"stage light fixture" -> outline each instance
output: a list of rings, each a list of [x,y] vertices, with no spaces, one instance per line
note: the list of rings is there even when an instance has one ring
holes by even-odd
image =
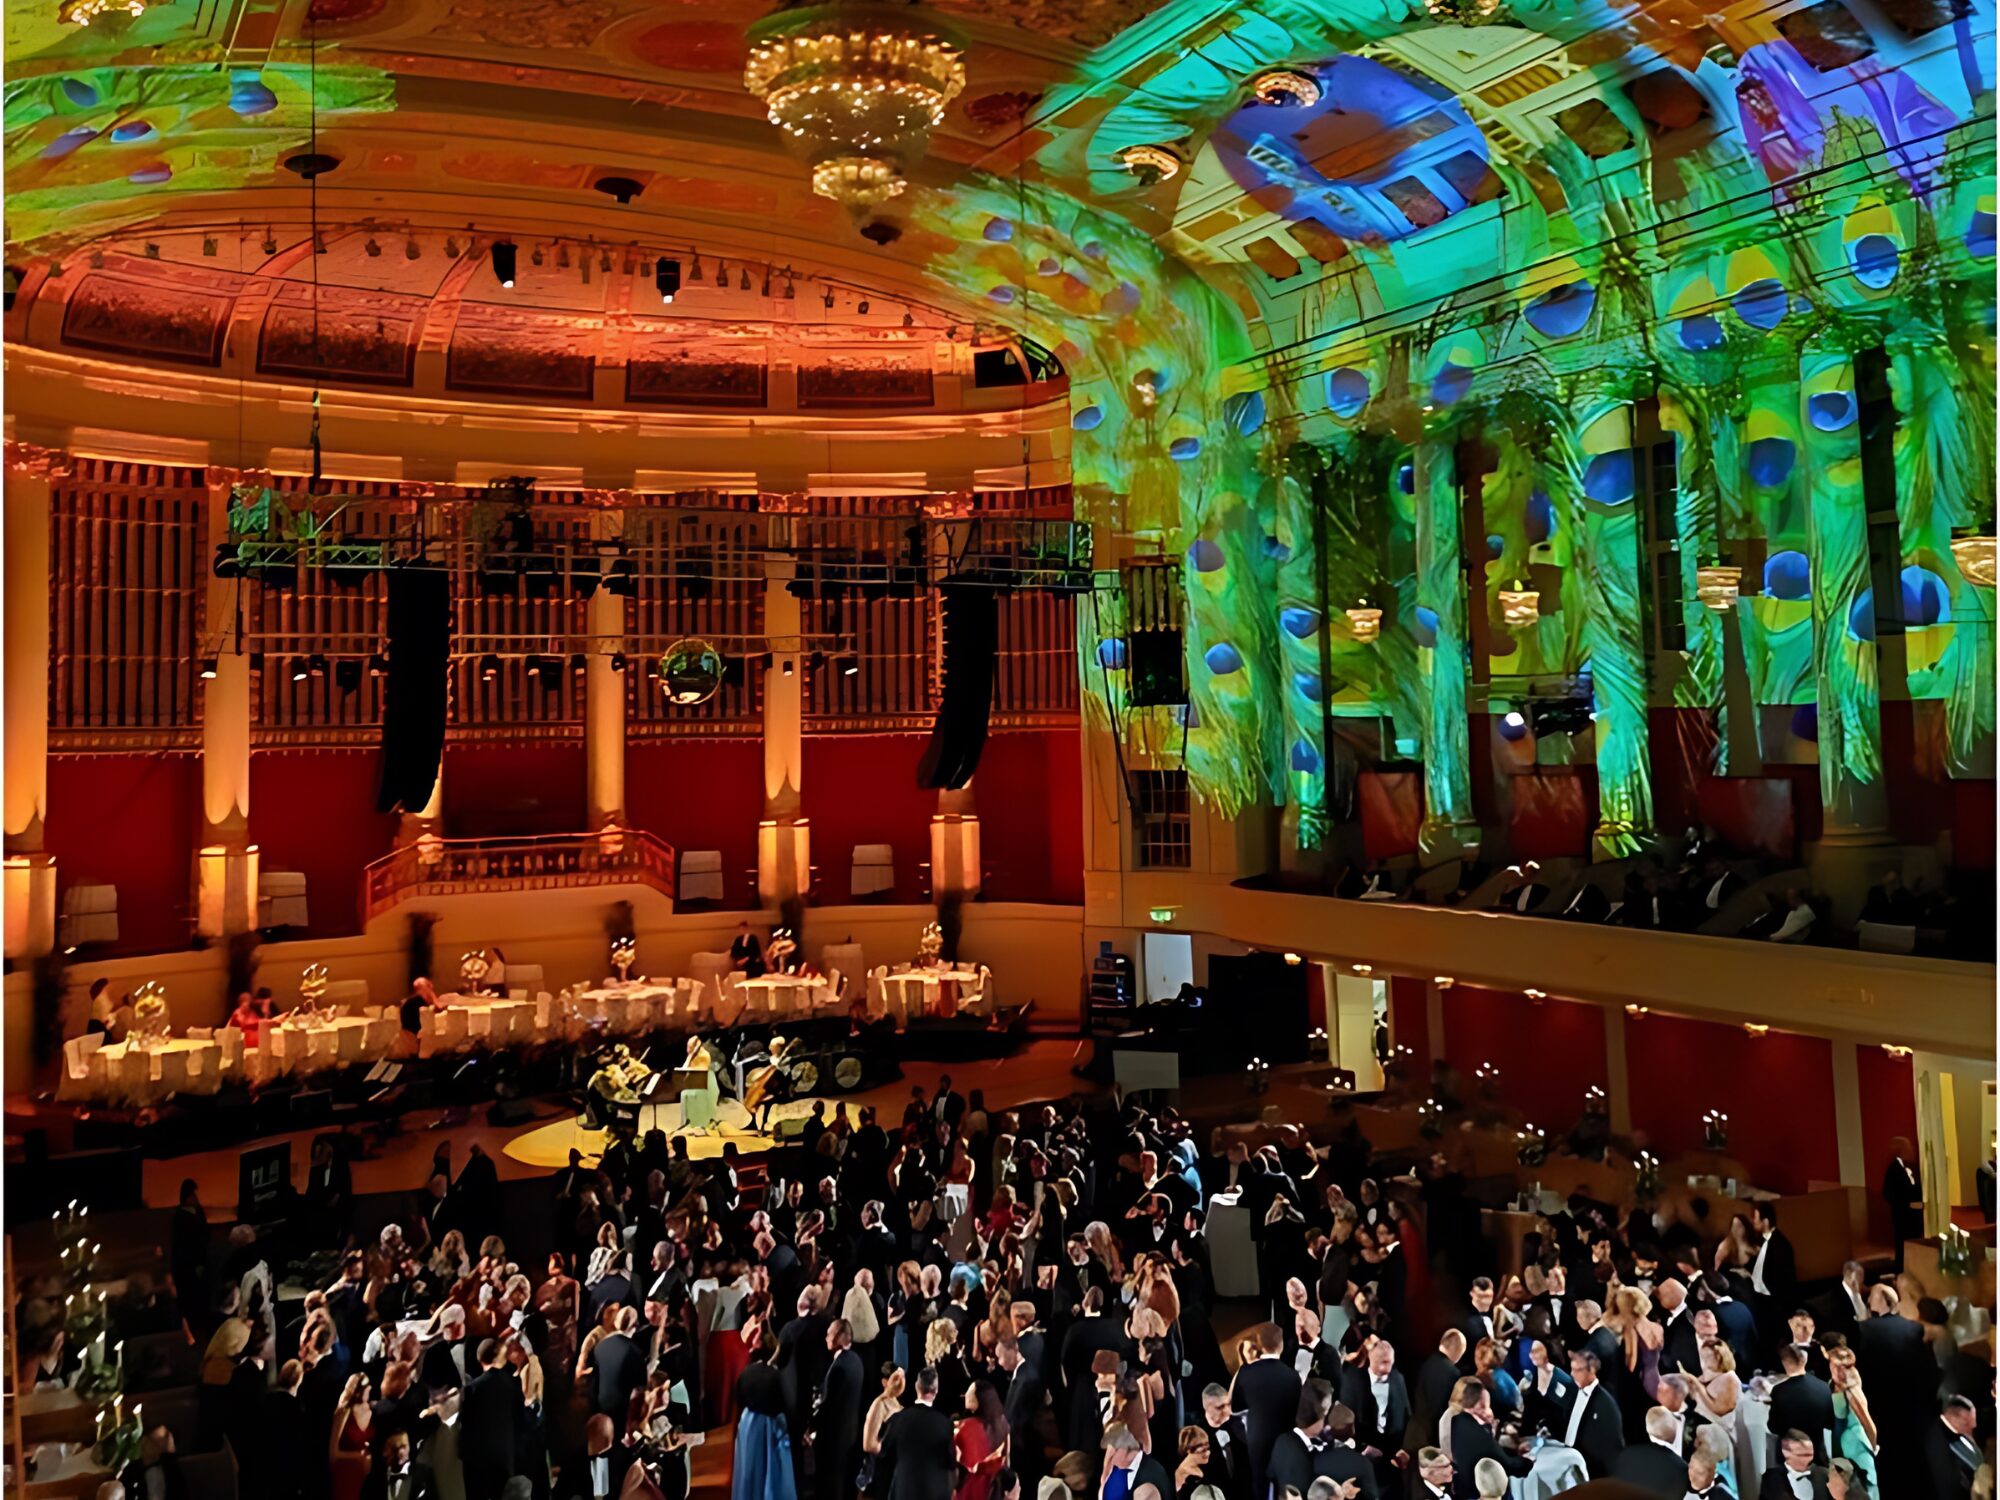
[[[274,236],[267,231],[261,243],[262,253],[267,256],[276,255],[278,246]]]
[[[482,657],[480,663],[480,673],[482,680],[492,681],[498,678],[501,663],[498,655],[489,653]]]
[[[587,673],[588,659],[585,653],[578,652],[571,655],[570,660],[570,669],[573,675],[582,676]]]
[[[309,670],[304,659],[294,658],[290,674],[291,679],[294,683],[306,681],[310,675]]]
[[[746,265],[741,268],[738,290],[746,292],[751,290],[750,274]]]
[[[379,678],[385,676],[388,670],[388,661],[386,655],[376,654],[371,657],[369,663],[369,672],[371,676]]]
[[[817,673],[825,666],[825,654],[817,650],[809,654],[807,663],[809,671]]]
[[[789,274],[788,274],[785,284],[783,295],[785,299],[790,300],[795,298],[795,284]]]
[[[870,301],[864,297],[859,302],[857,306],[857,313],[861,315],[866,315],[870,310]]]
[[[823,294],[823,304],[826,309],[830,311],[835,305],[835,297],[832,289],[829,286]]]
[[[205,235],[203,241],[203,256],[214,258],[218,253],[218,243],[213,235]]]
[[[915,322],[914,315],[907,311],[902,315],[902,326],[907,329],[914,327]]]
[[[851,677],[859,673],[860,665],[858,656],[850,655],[842,659],[841,669],[842,675]]]
[[[315,653],[308,657],[307,665],[308,675],[314,678],[322,678],[326,676],[328,668],[327,658],[323,654]]]
[[[421,258],[421,248],[419,242],[412,237],[406,241],[405,252],[405,259],[413,262]]]
[[[627,658],[625,653],[621,651],[613,653],[610,659],[611,670],[616,673],[623,673],[627,667]]]
[[[692,281],[698,283],[702,280],[703,274],[701,259],[698,252],[693,255],[691,275]]]
[[[783,676],[790,677],[796,674],[796,659],[788,654],[783,661],[782,670]]]
[[[660,257],[655,264],[655,283],[663,303],[672,304],[681,286],[681,267],[677,260],[667,257]]]
[[[536,267],[541,267],[544,263],[544,252],[541,244],[536,244],[531,251],[531,264]]]
[[[447,257],[456,260],[460,254],[460,248],[455,236],[448,236],[444,247]]]
[[[334,683],[344,695],[352,695],[359,690],[362,677],[362,663],[356,659],[344,659],[334,664]]]
[[[371,258],[378,258],[381,254],[381,246],[378,240],[371,236],[366,241],[364,247],[366,254]]]
[[[203,657],[198,664],[198,676],[204,680],[214,680],[218,675],[219,665],[217,659],[213,657]]]
[[[517,266],[517,247],[511,241],[495,241],[491,252],[493,272],[496,280],[504,288],[514,288]]]

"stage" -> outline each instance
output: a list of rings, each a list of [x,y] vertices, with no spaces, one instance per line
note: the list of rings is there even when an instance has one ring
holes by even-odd
[[[724,1098],[718,1104],[713,1128],[684,1129],[679,1105],[671,1103],[640,1107],[638,1136],[658,1128],[673,1139],[686,1139],[691,1157],[698,1159],[720,1157],[725,1144],[734,1144],[740,1153],[758,1152],[776,1144],[774,1134],[757,1130],[748,1110],[735,1098]],[[609,1132],[585,1127],[578,1117],[572,1116],[529,1130],[506,1143],[505,1156],[530,1166],[550,1170],[566,1165],[570,1149],[582,1150],[586,1161],[595,1161],[609,1137]],[[772,1124],[787,1117],[808,1118],[814,1101],[808,1098],[774,1106],[767,1120]],[[850,1101],[858,1096],[846,1095],[824,1101],[829,1120],[837,1102]],[[850,1103],[850,1118],[856,1108]]]

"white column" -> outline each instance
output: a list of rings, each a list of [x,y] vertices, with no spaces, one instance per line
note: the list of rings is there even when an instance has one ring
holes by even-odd
[[[810,887],[810,831],[802,812],[803,710],[804,656],[800,634],[802,619],[801,603],[787,589],[796,572],[792,556],[779,550],[790,543],[789,517],[779,512],[768,517],[766,576],[765,625],[772,658],[765,670],[763,707],[765,772],[764,805],[758,844],[758,882],[760,899],[767,906],[783,908],[803,899]]]
[[[931,821],[932,898],[937,903],[976,896],[982,885],[979,820],[971,781],[964,788],[939,790],[937,811]]]
[[[257,857],[248,835],[251,718],[250,656],[235,632],[236,582],[216,578],[210,570],[206,579],[203,647],[216,649],[216,677],[201,684],[203,811],[195,874],[197,933],[216,939],[254,928],[257,914]],[[232,488],[240,479],[247,484],[265,482],[268,476],[213,466],[207,471],[206,538],[202,556],[210,559],[227,537]]]
[[[50,653],[52,478],[66,469],[67,455],[31,444],[9,441],[5,448],[4,531],[4,715],[5,957],[36,958],[52,952],[56,941],[55,861],[43,848],[47,801]]]
[[[625,765],[627,712],[627,675],[611,669],[611,654],[624,650],[625,600],[601,583],[588,602],[587,623],[585,727],[588,820],[591,830],[623,824],[625,812]],[[595,531],[599,541],[614,540],[623,524],[623,511],[610,509],[600,516]]]
[[[1839,1181],[1850,1188],[1860,1187],[1862,1191],[1850,1194],[1851,1229],[1858,1240],[1866,1233],[1869,1195],[1864,1146],[1861,1092],[1858,1071],[1857,1043],[1850,1039],[1833,1038],[1830,1043]]]

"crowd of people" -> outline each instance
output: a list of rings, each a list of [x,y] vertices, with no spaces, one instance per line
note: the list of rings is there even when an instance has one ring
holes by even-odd
[[[1857,1263],[1830,1287],[1803,1286],[1777,1208],[1760,1204],[1715,1245],[1654,1211],[1576,1199],[1513,1247],[1487,1240],[1470,1184],[1445,1158],[1378,1160],[1351,1113],[1318,1142],[1295,1124],[1220,1130],[1205,1152],[1177,1113],[1096,1099],[993,1110],[945,1080],[912,1092],[901,1119],[815,1106],[802,1136],[755,1170],[731,1146],[705,1160],[656,1131],[570,1162],[528,1200],[507,1196],[478,1146],[454,1169],[448,1142],[400,1215],[360,1235],[338,1164],[315,1155],[310,1231],[336,1250],[324,1284],[280,1304],[269,1243],[242,1225],[217,1247],[191,1183],[175,1218],[168,1285],[203,1346],[198,1442],[233,1448],[244,1495],[279,1500],[684,1500],[697,1445],[729,1442],[732,1500],[1406,1500],[1558,1492],[1587,1478],[1618,1478],[1670,1499],[1857,1497],[1939,1500],[1991,1491],[1992,1367],[1957,1350],[1948,1313],[1908,1278],[1871,1280]],[[1263,1299],[1219,1337],[1204,1215],[1223,1192],[1248,1212]],[[108,1497],[175,1500],[173,1434],[159,1426]],[[64,1377],[60,1345],[33,1349],[25,1383]],[[1745,1422],[1755,1403],[1770,1441],[1757,1447]],[[537,1265],[509,1246],[552,1244]]]

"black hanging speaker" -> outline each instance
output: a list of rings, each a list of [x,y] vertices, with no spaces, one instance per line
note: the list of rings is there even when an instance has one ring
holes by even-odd
[[[989,585],[953,579],[941,585],[943,613],[943,689],[931,737],[919,765],[919,785],[932,789],[955,789],[965,786],[976,770],[988,730],[997,647],[998,589]]]
[[[421,810],[429,801],[438,774],[446,727],[451,618],[448,574],[441,568],[407,567],[388,571],[388,666],[385,684],[382,735],[382,770],[377,810],[382,812]]]
[[[1129,702],[1140,707],[1185,705],[1188,701],[1182,632],[1176,628],[1134,630],[1127,639],[1129,665]]]

